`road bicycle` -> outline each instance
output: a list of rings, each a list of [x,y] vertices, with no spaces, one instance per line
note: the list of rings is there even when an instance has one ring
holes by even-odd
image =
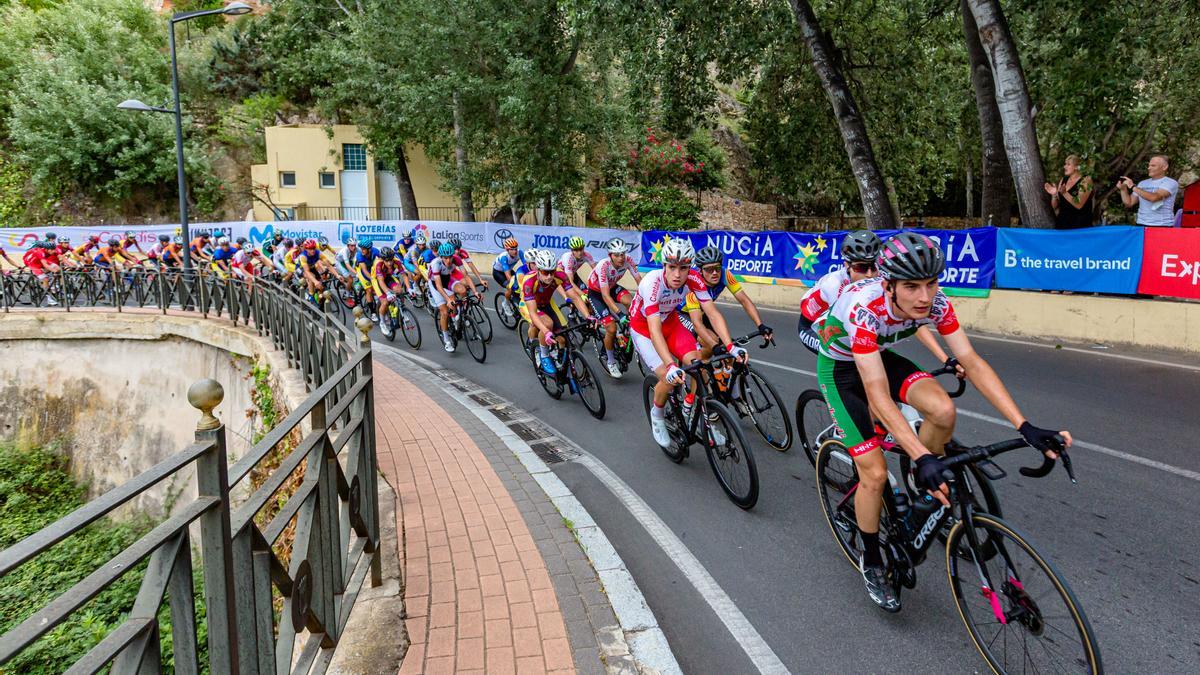
[[[462,342],[466,343],[469,353],[476,362],[483,363],[486,359],[486,343],[475,320],[469,318],[463,301],[456,295],[450,305],[451,314],[448,321],[448,332],[455,347]],[[432,307],[432,303],[427,303],[435,320],[435,327],[438,327],[438,310]],[[443,334],[439,326],[438,330],[439,338]]]
[[[949,487],[951,507],[940,505],[926,494],[919,495],[908,478],[884,491],[879,536],[890,580],[898,598],[902,588],[916,587],[916,568],[925,560],[938,532],[954,519],[946,540],[945,562],[953,599],[975,647],[994,671],[1103,673],[1100,654],[1093,631],[1072,589],[1052,563],[1019,531],[996,514],[981,510],[968,469],[980,469],[993,481],[1007,475],[991,458],[1029,445],[1021,437],[988,445],[966,448],[952,441],[946,447],[944,476]],[[853,496],[859,484],[852,459],[840,439],[830,438],[821,443],[815,466],[823,511],[842,552],[857,570],[861,553]],[[1051,472],[1056,461],[1045,457],[1038,468],[1021,467],[1021,475],[1041,478]],[[881,441],[885,451],[900,453],[902,476],[910,477],[911,462],[893,442]],[[1066,450],[1059,453],[1072,484],[1077,482]]]
[[[493,327],[490,319],[479,297],[472,293],[468,293],[465,302],[465,310],[469,318],[476,324],[477,328],[485,343],[490,343],[493,336]],[[481,294],[486,290],[486,286],[476,284],[475,290]]]
[[[602,385],[594,370],[580,352],[568,344],[565,348],[556,341],[548,349],[550,357],[555,365],[555,374],[546,374],[537,357],[537,343],[532,341],[527,348],[537,377],[542,387],[552,398],[559,399],[565,391],[578,395],[590,414],[597,419],[602,419],[606,411],[605,397]],[[565,338],[575,332],[588,329],[590,324],[586,322],[571,325],[564,329],[556,332],[554,336]]]
[[[507,295],[505,288],[500,288],[498,292],[493,298],[493,302],[496,313],[502,325],[508,329],[515,329],[521,318],[517,304],[514,300],[510,300]],[[519,291],[513,291],[514,296],[519,295]]]
[[[635,346],[630,335],[629,320],[627,315],[623,315],[616,319],[618,327],[614,340],[614,353],[618,367],[621,373],[628,372],[632,364],[636,362],[643,378],[648,374],[637,353]],[[589,333],[585,333],[585,342],[592,342],[599,363],[607,363],[607,353],[604,343],[605,330],[602,324]]]
[[[397,332],[401,333],[408,344],[414,349],[419,349],[421,345],[421,329],[414,313],[407,307],[405,294],[390,293],[388,300],[388,308],[385,316],[380,319],[388,323],[391,333],[383,333],[388,342],[393,341]]]
[[[669,446],[661,449],[673,462],[680,463],[687,458],[691,444],[700,443],[704,447],[711,467],[719,484],[730,500],[743,509],[750,509],[756,504],[759,492],[759,479],[753,454],[735,415],[711,393],[708,383],[715,381],[714,366],[734,357],[723,353],[707,361],[698,360],[682,368],[688,381],[672,389],[664,410],[672,442]],[[643,380],[643,399],[648,422],[658,376],[650,374]],[[695,391],[694,403],[689,407],[685,406],[685,388],[690,389],[688,380]]]
[[[756,430],[767,444],[782,452],[790,448],[793,441],[792,423],[782,399],[771,382],[751,365],[732,359],[724,362],[722,368],[714,368],[713,396],[731,409],[741,418],[748,418]],[[755,331],[732,341],[743,347],[757,337],[763,337],[762,331]],[[776,343],[765,339],[758,347],[764,349]]]

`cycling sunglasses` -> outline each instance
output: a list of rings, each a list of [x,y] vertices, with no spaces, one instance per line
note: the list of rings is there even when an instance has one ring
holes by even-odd
[[[718,273],[723,270],[722,266],[718,265],[711,265],[709,266],[705,266],[700,268],[703,273],[710,274]]]
[[[874,271],[876,267],[875,263],[865,262],[850,263],[850,268],[855,272],[862,274],[865,274]]]

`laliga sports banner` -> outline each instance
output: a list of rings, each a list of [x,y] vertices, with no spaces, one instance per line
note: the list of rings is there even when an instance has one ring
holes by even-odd
[[[1140,279],[1136,289],[1140,293],[1176,297],[1200,299],[1200,229],[1156,228],[1144,228],[1144,251],[1141,263]]]
[[[1104,226],[1063,231],[1008,228],[999,229],[997,261],[997,286],[1003,288],[1081,291],[1107,293],[1132,294],[1137,291],[1142,262],[1143,228],[1128,226]]]
[[[660,266],[662,245],[671,237],[688,237],[696,249],[711,245],[718,247],[725,255],[727,269],[748,281],[760,283],[778,283],[779,279],[800,281],[810,285],[822,276],[843,266],[840,250],[846,231],[818,233],[702,231],[698,232],[672,232],[648,231],[643,234],[641,264],[647,266]],[[940,281],[950,294],[984,296],[988,294],[995,272],[996,228],[985,227],[963,230],[940,230],[920,229],[912,230],[937,240],[946,255],[947,265]],[[877,234],[884,240],[897,232],[893,230],[877,230]]]

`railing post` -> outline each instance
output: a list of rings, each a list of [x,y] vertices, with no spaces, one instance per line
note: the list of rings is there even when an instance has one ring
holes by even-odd
[[[373,381],[363,391],[361,437],[365,446],[360,451],[361,460],[358,475],[362,492],[359,496],[362,501],[370,505],[367,511],[367,527],[373,554],[371,565],[371,583],[373,588],[382,585],[382,576],[380,542],[378,491],[377,484],[378,476],[376,450],[373,397],[374,385]],[[359,312],[355,325],[360,332],[360,348],[371,350],[371,342],[369,334],[374,324],[363,312]],[[373,378],[373,351],[365,356],[361,363],[360,378]]]
[[[220,507],[207,511],[200,519],[201,539],[208,635],[210,671],[214,673],[240,673],[233,571],[227,458],[224,425],[211,412],[223,399],[223,389],[216,380],[206,379],[195,382],[188,390],[188,402],[203,413],[194,434],[197,442],[212,442],[212,449],[197,459],[197,482],[199,495],[217,497],[220,501]]]

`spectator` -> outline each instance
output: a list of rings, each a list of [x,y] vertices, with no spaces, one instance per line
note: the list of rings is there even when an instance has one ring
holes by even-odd
[[[1172,227],[1174,223],[1174,201],[1179,189],[1179,183],[1166,175],[1169,165],[1166,155],[1155,155],[1148,161],[1148,178],[1136,184],[1131,179],[1123,175],[1118,183],[1122,201],[1127,208],[1138,208],[1136,223],[1141,226],[1154,227]]]
[[[1079,157],[1070,154],[1064,161],[1064,177],[1056,186],[1046,182],[1044,187],[1047,193],[1051,195],[1053,208],[1056,213],[1056,229],[1076,229],[1093,225],[1093,210],[1092,199],[1094,192],[1094,184],[1092,178],[1082,174]]]

